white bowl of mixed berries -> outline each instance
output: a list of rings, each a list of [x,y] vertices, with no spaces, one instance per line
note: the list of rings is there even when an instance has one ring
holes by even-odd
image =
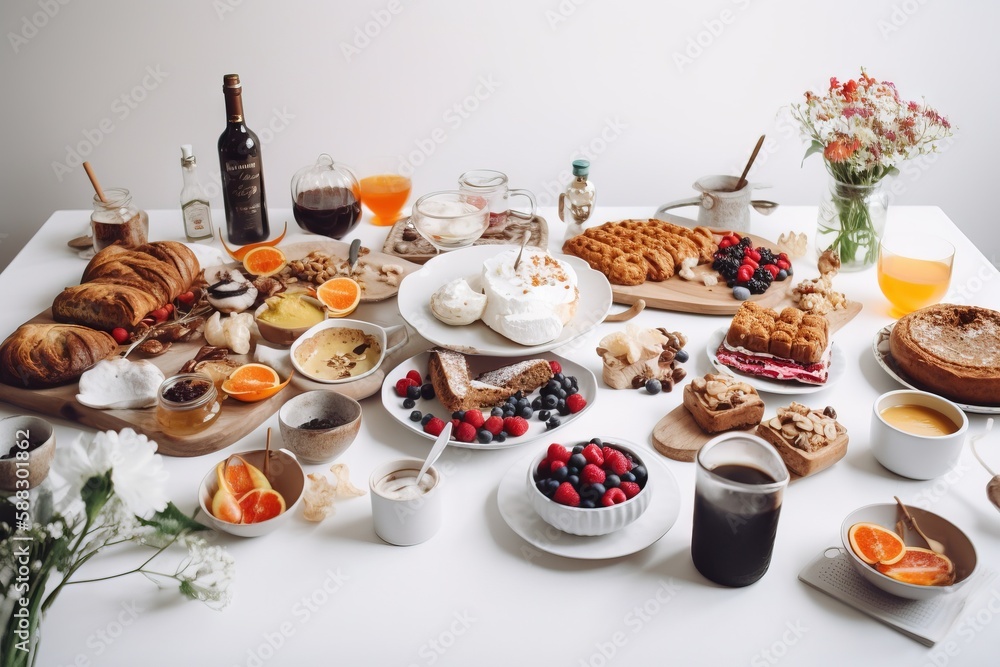
[[[603,535],[622,529],[637,520],[648,508],[652,495],[649,471],[637,453],[638,447],[624,445],[621,440],[606,442],[599,437],[569,448],[557,443],[550,444],[546,451],[533,459],[527,474],[527,485],[531,505],[544,521],[558,529],[574,535],[591,536]]]

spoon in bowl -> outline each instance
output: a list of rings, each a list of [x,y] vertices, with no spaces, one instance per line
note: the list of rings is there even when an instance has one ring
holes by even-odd
[[[411,485],[415,486],[419,486],[420,480],[428,470],[439,457],[449,442],[452,430],[452,423],[448,422],[437,438],[424,463]]]
[[[941,555],[945,555],[945,549],[943,544],[939,541],[928,537],[919,526],[914,518],[898,496],[894,496],[899,508],[905,519],[908,526],[914,530],[924,541],[930,550]]]

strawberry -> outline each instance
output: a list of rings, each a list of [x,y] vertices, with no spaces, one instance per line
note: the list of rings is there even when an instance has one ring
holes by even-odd
[[[485,419],[481,411],[475,409],[467,410],[463,417],[463,421],[477,429],[484,427]]]
[[[562,372],[562,368],[560,363],[554,360],[550,360],[549,363],[551,370],[553,374],[557,374]]]
[[[485,420],[482,427],[495,436],[502,431],[504,426],[503,419],[497,416],[492,416]]]
[[[119,345],[122,345],[128,342],[129,338],[129,332],[125,329],[121,327],[117,327],[112,330],[111,333],[112,336]]]
[[[397,381],[395,386],[395,390],[398,396],[402,398],[407,398],[407,391],[408,387],[415,385],[412,379],[405,377]]]
[[[460,442],[471,442],[476,439],[477,429],[469,423],[464,422],[459,424],[453,431],[455,439]]]
[[[621,451],[613,450],[610,456],[605,456],[605,467],[609,469],[616,475],[621,475],[627,472],[631,469],[631,464]]]
[[[424,432],[436,437],[443,431],[445,425],[444,421],[437,417],[433,417],[423,427]]]
[[[620,488],[616,487],[607,490],[601,500],[601,504],[606,507],[625,502],[627,499],[625,492]]]
[[[572,453],[560,444],[556,443],[553,443],[549,445],[547,452],[547,457],[551,460],[559,460],[567,463]]]
[[[627,499],[631,498],[638,494],[641,489],[637,482],[621,482],[619,487],[624,493]]]
[[[580,481],[589,484],[604,484],[606,477],[606,473],[598,466],[592,463],[587,463],[580,472]]]
[[[503,420],[503,430],[507,432],[508,436],[517,437],[525,434],[528,429],[528,424],[526,420],[519,416],[515,416],[511,417],[508,417]]]
[[[406,377],[412,380],[418,386],[423,384],[422,377],[418,370],[414,370],[407,371]]]
[[[562,482],[552,497],[554,501],[564,505],[576,507],[579,506],[580,500],[579,494],[569,482]]]
[[[593,464],[599,467],[604,465],[604,455],[600,447],[590,442],[584,449],[582,453],[589,463]]]
[[[574,414],[579,412],[586,407],[587,403],[583,396],[578,393],[567,396],[566,401],[566,406],[570,412]]]

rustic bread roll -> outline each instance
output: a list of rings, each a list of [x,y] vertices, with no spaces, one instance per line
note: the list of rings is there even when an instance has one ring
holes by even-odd
[[[940,304],[916,311],[901,318],[893,328],[889,338],[890,352],[896,364],[918,387],[961,403],[984,406],[1000,406],[1000,312],[980,307],[946,304]]]
[[[67,288],[56,298],[52,306],[53,318],[59,322],[80,324],[107,331],[120,327],[131,329],[152,311],[171,302],[179,295],[189,289],[200,270],[197,259],[191,251],[181,243],[170,241],[148,243],[130,250],[114,245],[98,252],[85,269],[81,285]]]
[[[6,384],[33,389],[43,388],[70,383],[77,380],[82,373],[113,354],[117,349],[117,343],[109,334],[82,326],[59,324],[24,324],[0,344],[0,380]]]

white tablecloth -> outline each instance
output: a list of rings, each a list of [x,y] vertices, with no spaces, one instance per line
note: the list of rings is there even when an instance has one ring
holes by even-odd
[[[771,568],[762,581],[743,589],[722,589],[699,576],[689,556],[694,465],[663,459],[679,481],[682,503],[678,523],[659,542],[629,557],[603,561],[569,560],[530,547],[507,527],[497,508],[497,484],[511,466],[547,441],[496,451],[447,450],[440,463],[454,471],[446,479],[446,513],[440,534],[421,546],[402,548],[386,545],[374,535],[368,496],[338,503],[336,514],[319,525],[296,518],[278,532],[258,539],[215,538],[237,558],[237,575],[231,608],[218,613],[136,576],[66,588],[44,621],[41,664],[200,664],[204,665],[325,664],[417,665],[526,664],[578,665],[647,664],[977,665],[995,664],[1000,648],[1000,582],[974,599],[946,640],[930,650],[797,581],[798,571],[827,546],[839,544],[839,524],[855,507],[899,497],[948,517],[968,532],[978,548],[981,565],[1000,564],[1000,515],[985,499],[986,474],[966,449],[956,470],[941,479],[919,482],[896,477],[874,461],[867,442],[871,407],[876,395],[899,387],[875,363],[870,348],[875,331],[892,320],[872,270],[837,276],[835,286],[865,306],[861,314],[836,335],[850,368],[841,383],[803,401],[817,406],[834,405],[851,436],[847,457],[823,474],[794,482],[786,493]],[[57,211],[0,277],[0,333],[5,335],[49,305],[62,286],[78,283],[84,264],[64,244],[85,229],[88,211]],[[953,239],[957,249],[950,300],[1000,309],[998,272],[937,207],[891,207],[888,230],[940,234]],[[658,395],[601,388],[595,406],[557,436],[567,442],[612,433],[649,448],[652,426],[680,402],[680,391]],[[361,434],[340,461],[350,465],[355,482],[363,486],[375,465],[400,455],[423,457],[430,444],[388,418],[377,396],[365,401]],[[274,416],[247,438],[216,454],[192,459],[166,459],[171,499],[187,512],[195,508],[198,483],[211,465],[232,452],[262,447],[265,427],[278,427]],[[707,335],[727,323],[726,318],[647,310],[634,322],[684,332],[689,338],[688,376],[711,371],[704,350]],[[815,208],[783,207],[767,218],[755,217],[751,231],[771,240],[786,230],[814,232]],[[596,341],[622,324],[603,324],[560,352],[600,374]],[[150,211],[150,239],[182,239],[179,211]],[[97,576],[134,566],[138,553],[128,551],[101,559],[87,574]],[[390,324],[399,318],[395,301],[359,307],[356,316]],[[597,208],[594,222],[652,214],[647,208]],[[552,209],[541,211],[550,224],[550,249],[559,250],[564,228]],[[356,231],[366,244],[379,249],[386,231],[365,222]],[[289,242],[300,238],[289,211],[272,211],[272,230],[290,220]],[[797,279],[816,276],[811,254],[795,263]],[[982,447],[995,467],[1000,467],[1000,434]],[[57,422],[58,440],[67,443],[79,431],[72,423]],[[764,395],[769,414],[793,397]],[[970,414],[970,432],[982,429],[985,418]],[[13,407],[0,404],[0,416],[17,413]],[[178,554],[161,559],[166,568]]]

